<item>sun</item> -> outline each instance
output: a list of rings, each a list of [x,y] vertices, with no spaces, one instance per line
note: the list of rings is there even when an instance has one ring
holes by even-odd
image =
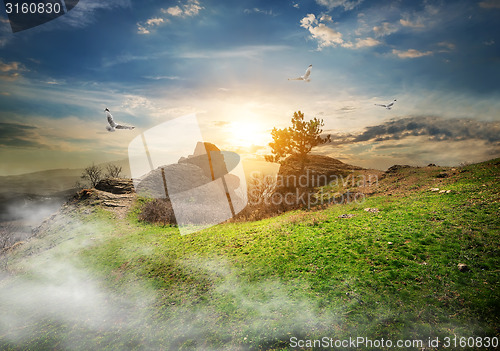
[[[257,121],[232,121],[228,127],[229,137],[228,141],[232,146],[236,147],[249,148],[254,145],[266,145],[268,142],[269,136],[264,127],[264,126]]]

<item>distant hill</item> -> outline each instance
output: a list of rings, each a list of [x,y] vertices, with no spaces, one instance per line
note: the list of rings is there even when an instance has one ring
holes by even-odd
[[[81,177],[84,167],[76,169],[57,169],[41,171],[17,175],[7,176],[0,176],[0,194],[9,194],[13,195],[20,194],[45,195],[52,195],[56,193],[67,191],[74,188],[77,182],[82,182]],[[107,164],[114,164],[122,167],[122,177],[130,177],[130,172],[128,159],[121,160],[97,164],[105,171]]]

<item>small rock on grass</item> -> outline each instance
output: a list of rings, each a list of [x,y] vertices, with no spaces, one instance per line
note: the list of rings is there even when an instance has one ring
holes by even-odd
[[[430,191],[435,192],[439,191],[441,189],[437,188],[431,188]]]
[[[467,264],[462,263],[458,263],[458,265],[457,266],[460,272],[465,272],[469,270],[469,268]]]
[[[354,217],[354,214],[341,214],[343,215],[339,215],[338,218],[350,218]]]
[[[378,213],[379,211],[379,209],[377,208],[366,208],[363,210],[369,212],[374,213]]]

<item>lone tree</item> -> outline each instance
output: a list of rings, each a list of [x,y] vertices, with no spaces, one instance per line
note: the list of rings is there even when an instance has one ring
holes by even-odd
[[[92,187],[95,187],[97,184],[102,178],[102,169],[98,166],[92,164],[92,166],[89,166],[85,168],[81,177],[83,179],[89,180]]]
[[[106,166],[106,170],[107,172],[105,176],[107,178],[120,178],[122,171],[122,167],[118,165],[113,164],[109,164]]]
[[[307,158],[307,154],[311,151],[313,147],[329,142],[331,140],[329,135],[325,137],[321,137],[322,129],[324,123],[322,119],[313,118],[312,120],[304,121],[304,115],[301,111],[295,112],[291,120],[293,126],[283,129],[273,128],[271,134],[274,142],[268,143],[272,150],[272,155],[265,155],[265,161],[281,163],[288,155],[296,155],[300,161],[301,167],[303,171]]]

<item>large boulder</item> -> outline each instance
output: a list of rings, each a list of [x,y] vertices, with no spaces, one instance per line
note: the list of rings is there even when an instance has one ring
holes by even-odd
[[[280,167],[278,175],[278,188],[294,188],[298,187],[310,189],[326,185],[332,181],[341,177],[346,177],[355,170],[362,170],[363,168],[347,164],[331,157],[319,155],[308,155],[302,171],[301,162],[297,156],[293,155],[284,160]]]

